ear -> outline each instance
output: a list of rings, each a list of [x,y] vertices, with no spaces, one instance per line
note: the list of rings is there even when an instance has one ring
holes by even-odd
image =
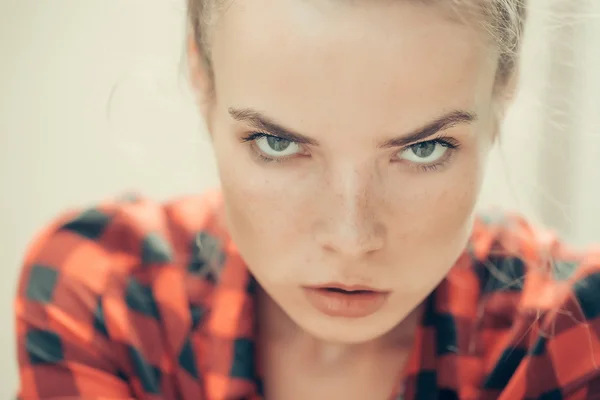
[[[213,94],[212,77],[208,66],[199,48],[193,33],[189,32],[187,40],[187,59],[190,82],[198,103],[201,108],[201,112],[204,118],[208,118],[209,107],[212,99]]]
[[[502,95],[503,99],[502,100],[505,104],[506,108],[510,107],[514,100],[517,94],[519,85],[520,77],[520,70],[517,66],[508,78],[504,84],[504,88],[502,90],[503,94]]]
[[[515,69],[505,82],[498,83],[498,87],[495,95],[493,115],[494,124],[493,128],[494,134],[494,141],[502,139],[500,134],[502,123],[506,116],[508,110],[514,101],[518,92],[519,76],[519,70]]]
[[[500,116],[502,117],[506,111],[512,104],[518,92],[518,88],[520,75],[520,71],[518,67],[514,67],[516,68],[511,72],[510,76],[506,77],[503,82],[498,82],[496,92],[496,101],[498,105],[499,109],[502,113]]]

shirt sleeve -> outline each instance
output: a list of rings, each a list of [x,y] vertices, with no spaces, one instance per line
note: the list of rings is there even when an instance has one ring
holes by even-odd
[[[110,306],[111,285],[119,279],[112,266],[122,262],[117,254],[113,254],[96,241],[110,225],[110,214],[97,210],[90,210],[86,212],[67,216],[39,236],[27,251],[21,273],[14,305],[17,331],[17,348],[20,383],[19,398],[28,400],[63,399],[132,399],[133,395],[124,372],[119,369],[118,349],[109,337],[104,317],[105,308]]]
[[[548,315],[541,327],[541,331],[532,349],[533,353],[539,355],[539,359],[532,358],[538,365],[540,371],[548,371],[544,382],[548,386],[543,394],[559,396],[570,400],[599,398],[600,394],[600,251],[592,249],[583,254],[572,276],[567,280],[568,285],[556,306],[549,310]],[[536,366],[531,365],[531,374]],[[552,367],[543,367],[544,364]]]
[[[550,231],[535,229],[521,217],[510,216],[497,224],[490,224],[483,230],[476,251],[493,265],[495,273],[500,274],[499,282],[492,284],[492,288],[502,288],[493,295],[496,310],[510,310],[512,324],[505,333],[493,337],[500,337],[488,363],[493,366],[483,382],[483,389],[501,399],[566,399],[571,400],[600,398],[600,247],[579,250],[572,248]],[[515,283],[508,287],[507,282]]]
[[[552,294],[556,300],[550,308],[539,310],[539,315],[523,328],[532,331],[528,350],[517,370],[514,378],[505,390],[507,398],[526,398],[580,400],[600,398],[600,251],[589,251],[583,255],[572,274],[562,282],[558,282],[553,288],[548,288],[548,296]],[[545,295],[540,289],[538,294],[541,299]],[[513,348],[508,348],[506,354],[512,354]]]

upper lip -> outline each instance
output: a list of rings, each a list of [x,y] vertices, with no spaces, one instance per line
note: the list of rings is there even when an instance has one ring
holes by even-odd
[[[323,284],[307,286],[306,287],[310,289],[336,289],[345,291],[349,292],[360,291],[364,291],[377,292],[384,293],[388,291],[384,290],[377,289],[364,285],[349,285],[338,283],[327,283]]]

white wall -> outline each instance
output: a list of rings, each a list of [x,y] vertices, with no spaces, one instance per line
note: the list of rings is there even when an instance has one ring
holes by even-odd
[[[600,81],[600,0],[587,0],[587,10],[580,15],[582,28],[583,44],[579,78],[577,82],[576,90],[580,96],[577,115],[580,122],[579,137],[575,147],[578,155],[580,176],[578,188],[573,208],[577,225],[573,232],[573,239],[579,242],[587,242],[593,240],[600,244]]]
[[[0,263],[3,275],[0,284],[0,354],[7,355],[0,366],[0,398],[7,398],[15,390],[17,377],[13,355],[12,299],[20,261],[26,244],[37,230],[60,211],[69,206],[89,203],[133,188],[160,199],[176,193],[194,192],[216,183],[211,153],[190,98],[178,87],[179,63],[184,37],[182,8],[175,1],[159,0],[56,0],[43,2],[32,0],[0,0]],[[114,96],[110,102],[110,120],[107,115],[109,96],[114,89]]]
[[[184,19],[182,2],[177,0],[58,0],[43,2],[31,0],[0,0],[0,261],[4,278],[0,283],[0,354],[9,354],[0,365],[0,397],[9,398],[16,388],[17,375],[14,361],[14,338],[11,306],[20,260],[28,240],[42,225],[67,206],[87,203],[132,189],[157,198],[198,191],[216,183],[211,151],[180,72],[180,58],[183,47]],[[549,44],[541,27],[547,19],[534,16],[531,37],[528,42],[523,73],[523,89],[507,122],[503,142],[503,153],[511,184],[509,189],[499,151],[494,155],[482,202],[517,208],[537,218],[540,171],[558,167],[538,151],[546,137],[542,134],[545,106],[538,96],[549,86],[544,78],[548,72]],[[569,159],[570,167],[578,176],[569,237],[581,242],[599,239],[600,207],[596,199],[600,194],[599,134],[600,114],[596,100],[600,85],[600,55],[593,47],[600,38],[600,24],[589,27],[588,42],[583,45],[589,66],[579,76],[587,90],[578,90],[582,134],[576,137],[581,154]]]

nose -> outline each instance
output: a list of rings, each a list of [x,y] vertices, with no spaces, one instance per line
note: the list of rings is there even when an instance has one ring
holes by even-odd
[[[333,183],[329,182],[325,191],[327,194],[320,201],[322,206],[321,219],[317,224],[316,231],[317,242],[326,250],[350,258],[360,258],[379,251],[384,247],[386,238],[386,228],[380,217],[381,209],[378,198],[378,189],[373,174],[365,173],[355,169],[337,174]]]

